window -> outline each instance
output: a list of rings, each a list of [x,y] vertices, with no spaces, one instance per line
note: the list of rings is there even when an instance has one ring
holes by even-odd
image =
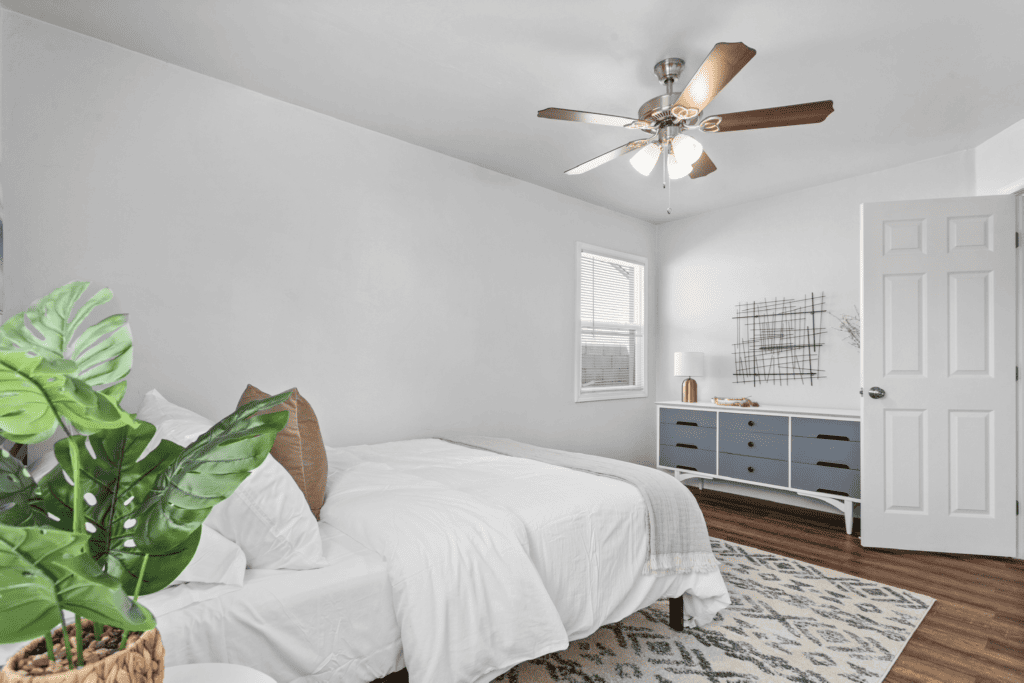
[[[577,320],[575,381],[576,402],[647,396],[645,353],[645,272],[648,259],[577,242]]]

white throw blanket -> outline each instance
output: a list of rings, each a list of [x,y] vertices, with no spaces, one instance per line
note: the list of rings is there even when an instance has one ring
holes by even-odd
[[[471,683],[488,680],[517,663],[568,647],[565,628],[529,556],[527,531],[519,518],[505,510],[433,481],[400,472],[383,463],[360,463],[345,472],[321,510],[321,519],[342,530],[386,559],[406,663],[412,683]]]

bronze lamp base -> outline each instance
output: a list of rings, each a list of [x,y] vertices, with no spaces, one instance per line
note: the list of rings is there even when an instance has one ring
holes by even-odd
[[[688,378],[682,385],[682,402],[697,403],[697,382],[692,378]]]

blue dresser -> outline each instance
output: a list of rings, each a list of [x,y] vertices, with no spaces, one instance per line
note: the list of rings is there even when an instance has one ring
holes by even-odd
[[[847,534],[852,533],[853,504],[860,502],[860,412],[853,410],[781,407],[740,408],[703,404],[672,402],[658,404],[658,467],[673,471],[678,479],[713,479],[749,483],[788,491],[823,501],[844,512]]]

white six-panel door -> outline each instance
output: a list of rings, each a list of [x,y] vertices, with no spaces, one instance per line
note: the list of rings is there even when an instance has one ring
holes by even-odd
[[[1016,553],[1016,300],[1015,197],[997,196],[862,204],[862,368],[864,388],[862,403],[862,540],[863,546],[1006,556]],[[872,387],[884,390],[884,397],[871,398]]]

